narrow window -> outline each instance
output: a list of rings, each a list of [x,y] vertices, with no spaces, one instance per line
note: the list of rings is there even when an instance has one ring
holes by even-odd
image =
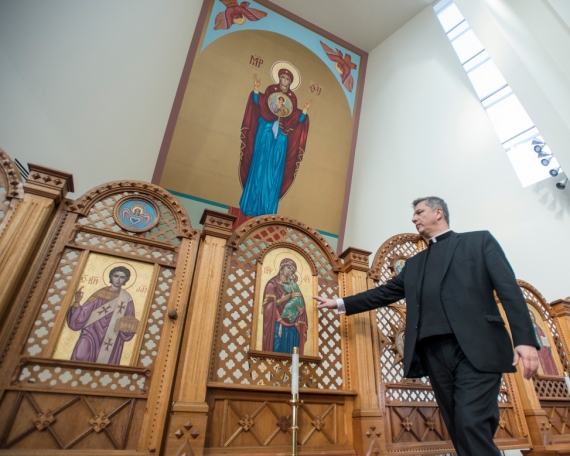
[[[550,149],[545,143],[534,123],[481,43],[457,7],[452,0],[442,0],[434,5],[434,10],[464,69],[468,76],[483,107],[486,111],[497,134],[524,188],[562,172],[558,163]]]

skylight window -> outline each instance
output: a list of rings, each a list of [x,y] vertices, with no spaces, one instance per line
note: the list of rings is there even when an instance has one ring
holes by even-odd
[[[441,0],[434,6],[434,10],[473,86],[519,178],[523,188],[551,177],[551,170],[559,170],[559,164],[547,145],[543,147],[540,155],[533,148],[532,140],[544,142],[532,120],[483,46],[452,0]]]

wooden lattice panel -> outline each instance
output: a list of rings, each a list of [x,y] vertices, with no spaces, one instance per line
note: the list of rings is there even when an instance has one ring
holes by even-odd
[[[246,237],[240,239],[236,249],[230,252],[224,275],[210,378],[212,382],[249,385],[290,386],[291,372],[291,364],[289,360],[272,359],[248,356],[252,334],[252,329],[256,276],[256,266],[264,250],[277,243],[283,246],[294,245],[306,252],[314,263],[318,274],[318,292],[321,297],[338,298],[338,275],[331,263],[330,252],[326,252],[323,244],[325,240],[295,227],[275,223],[263,226],[248,233]],[[300,383],[303,388],[336,389],[343,389],[342,335],[340,321],[335,311],[319,311],[319,338],[318,343],[322,361],[318,363],[303,363],[300,367]]]
[[[127,196],[137,195],[140,193],[134,192],[122,192],[110,196],[102,201],[98,202],[91,207],[88,215],[78,219],[78,222],[81,226],[94,228],[100,230],[108,230],[117,233],[125,233],[135,237],[141,237],[140,235],[123,230],[119,225],[117,225],[113,216],[114,206],[118,201]],[[175,218],[171,212],[160,199],[153,199],[160,211],[160,221],[156,226],[142,235],[146,239],[174,245],[179,245],[181,240],[176,237],[178,233]]]
[[[162,264],[171,265],[175,263],[176,256],[174,251],[152,245],[147,245],[137,242],[136,238],[131,240],[119,239],[115,237],[110,237],[100,233],[94,233],[79,231],[74,238],[72,242],[76,245],[86,248],[96,249],[101,253],[128,255],[134,259],[143,260],[154,260]],[[79,223],[87,221],[87,218],[81,218]]]
[[[570,375],[570,359],[564,348],[560,333],[554,321],[552,311],[546,300],[535,287],[524,281],[518,279],[519,286],[520,286],[526,301],[537,309],[543,317],[549,329],[555,345],[562,366],[564,370],[564,376]]]
[[[402,357],[398,352],[395,341],[397,333],[403,330],[405,326],[405,299],[395,304],[385,307],[379,308],[376,313],[376,320],[379,333],[379,338],[381,349],[380,357],[382,377],[382,381],[386,388],[387,400],[390,396],[396,400],[400,400],[404,397],[411,397],[411,389],[401,389],[391,390],[388,384],[400,384],[404,381]],[[382,245],[376,254],[369,274],[376,286],[381,286],[397,274],[394,266],[394,262],[399,259],[407,260],[426,247],[419,235],[403,234],[391,238]],[[415,381],[419,385],[427,386],[430,382],[426,377]],[[429,398],[435,401],[431,392],[428,396],[425,392],[420,396],[423,402]],[[419,395],[414,392],[414,397]]]
[[[76,268],[81,251],[75,249],[67,248],[62,253],[57,270],[53,277],[35,318],[34,327],[30,333],[23,351],[24,356],[31,357],[48,356],[50,355],[43,352],[51,337],[57,337],[52,332],[66,294]]]
[[[72,388],[76,391],[88,394],[105,395],[111,393],[118,393],[124,396],[143,397],[147,395],[146,385],[147,377],[151,372],[143,369],[127,369],[116,366],[109,368],[106,364],[99,367],[88,365],[80,365],[66,361],[49,361],[33,358],[28,360],[23,364],[16,381],[11,386],[19,389],[44,391],[48,389],[54,391]]]
[[[419,235],[413,234],[401,234],[391,238],[382,245],[375,255],[369,274],[370,278],[378,285],[385,284],[388,280],[397,275],[394,266],[395,261],[399,259],[407,259],[415,255],[426,248],[426,244]]]
[[[147,320],[137,366],[147,368],[154,364],[158,352],[158,348],[161,339],[164,322],[167,318],[167,306],[173,281],[173,271],[169,268],[161,267],[154,292],[153,299]]]
[[[570,394],[564,378],[553,378],[539,377],[533,379],[534,381],[535,390],[540,400],[565,400],[570,402]]]

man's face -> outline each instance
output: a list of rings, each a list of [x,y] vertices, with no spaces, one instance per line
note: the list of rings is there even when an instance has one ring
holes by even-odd
[[[120,288],[126,283],[127,279],[126,274],[123,272],[118,271],[118,272],[113,273],[111,276],[111,282],[114,287],[119,288]]]
[[[288,88],[291,82],[288,76],[284,74],[280,76],[280,80],[281,86]]]
[[[414,223],[419,234],[425,237],[431,237],[432,233],[437,235],[437,231],[440,226],[440,222],[443,217],[443,212],[440,208],[433,210],[423,201],[416,205],[411,223]]]

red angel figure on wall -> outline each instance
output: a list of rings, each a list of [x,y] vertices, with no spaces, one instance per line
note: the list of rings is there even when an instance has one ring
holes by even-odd
[[[350,93],[353,90],[354,80],[351,74],[351,70],[356,69],[358,65],[352,63],[350,54],[343,55],[343,54],[337,47],[336,51],[320,41],[321,46],[331,61],[335,62],[335,68],[340,74],[341,82]]]
[[[245,24],[246,20],[257,21],[267,16],[267,13],[250,7],[249,8],[250,2],[245,1],[238,4],[237,0],[220,0],[226,7],[225,11],[221,12],[216,16],[214,30],[228,30],[233,24],[240,25]]]

